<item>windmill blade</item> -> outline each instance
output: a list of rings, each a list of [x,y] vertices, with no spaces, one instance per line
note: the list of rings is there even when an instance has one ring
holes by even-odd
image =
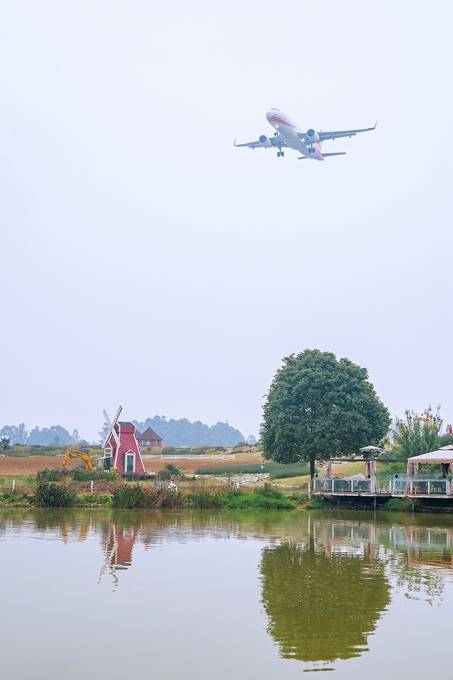
[[[120,442],[119,437],[115,429],[116,423],[122,410],[122,405],[118,409],[113,422],[110,419],[108,414],[104,408],[103,413],[105,420],[109,426],[109,431],[106,437],[104,442],[103,447],[105,447],[110,436],[112,434],[118,447],[120,446]]]
[[[106,410],[104,408],[103,413],[103,415],[105,420],[111,429],[112,427],[112,423]]]
[[[118,409],[113,420],[112,427],[114,427],[115,426],[122,411],[122,407],[121,404],[118,408]]]

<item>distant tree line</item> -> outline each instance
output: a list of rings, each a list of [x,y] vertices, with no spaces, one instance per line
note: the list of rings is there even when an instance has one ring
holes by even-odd
[[[199,421],[191,422],[185,418],[177,420],[173,419],[168,419],[164,416],[155,416],[142,422],[132,421],[141,433],[150,426],[168,444],[175,447],[217,446],[233,446],[244,441],[244,437],[240,431],[225,423],[219,422],[211,427]],[[17,425],[5,425],[0,428],[0,440],[4,441],[4,446],[20,445],[65,446],[84,443],[80,439],[78,430],[74,429],[72,433],[60,425],[56,425],[41,428],[37,426],[28,431],[24,423]],[[105,423],[99,435],[101,440],[105,438],[109,426]]]
[[[164,416],[155,416],[141,422],[133,421],[140,432],[144,432],[149,426],[169,445],[176,447],[219,446],[234,446],[240,442],[244,442],[244,436],[239,430],[234,428],[227,423],[219,422],[212,426],[208,426],[200,421],[190,422],[187,418],[177,419],[168,419]]]
[[[9,445],[13,445],[17,444],[22,445],[65,446],[79,443],[80,439],[79,433],[77,429],[73,430],[72,434],[65,428],[60,425],[54,425],[48,428],[46,427],[41,428],[37,426],[30,431],[27,430],[24,423],[17,425],[5,425],[0,428],[0,439],[4,441],[8,441]]]

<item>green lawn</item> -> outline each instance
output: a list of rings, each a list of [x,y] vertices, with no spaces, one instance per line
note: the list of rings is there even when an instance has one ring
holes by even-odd
[[[226,476],[230,474],[251,474],[268,473],[271,479],[277,479],[293,477],[304,475],[309,473],[309,467],[308,463],[285,464],[273,463],[234,465],[219,467],[204,467],[196,470],[196,474],[203,475],[215,475]]]

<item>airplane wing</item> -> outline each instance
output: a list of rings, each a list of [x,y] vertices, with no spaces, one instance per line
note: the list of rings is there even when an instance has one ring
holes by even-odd
[[[265,141],[256,140],[251,142],[237,144],[235,139],[234,144],[235,147],[247,147],[252,149],[259,148],[268,148],[273,147],[280,148],[287,147],[287,144],[283,141],[279,135],[271,137],[266,137]]]
[[[332,140],[345,137],[350,137],[354,136],[359,133],[364,132],[371,131],[376,128],[377,122],[375,125],[371,127],[361,129],[357,129],[337,131],[319,131],[319,137],[321,142],[327,140]]]

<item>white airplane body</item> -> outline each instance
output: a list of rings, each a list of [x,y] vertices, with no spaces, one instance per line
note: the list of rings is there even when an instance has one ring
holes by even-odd
[[[322,142],[326,140],[351,137],[361,132],[373,131],[376,127],[376,123],[373,127],[360,129],[333,131],[317,131],[313,129],[309,129],[305,132],[296,126],[290,118],[278,109],[271,108],[266,114],[267,120],[275,130],[273,138],[262,134],[257,141],[237,144],[235,140],[234,145],[238,147],[259,148],[277,148],[277,157],[284,156],[283,148],[291,148],[301,153],[300,159],[308,159],[322,161],[327,157],[345,155],[346,152],[337,152],[323,153],[321,149]]]

